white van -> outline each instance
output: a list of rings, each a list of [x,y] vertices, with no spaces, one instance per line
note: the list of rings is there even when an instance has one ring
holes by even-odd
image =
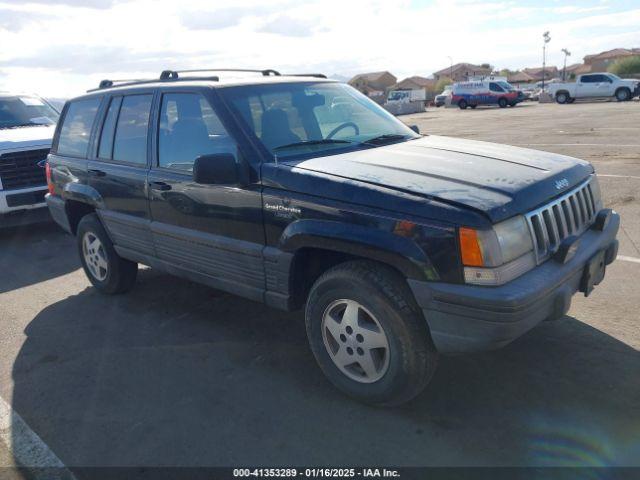
[[[509,106],[514,106],[518,103],[523,100],[523,95],[504,79],[501,79],[489,77],[487,78],[462,82],[454,83],[452,90],[451,105],[456,105],[463,110],[469,107],[474,108],[479,105],[497,105],[503,108]]]
[[[49,216],[44,199],[47,189],[45,171],[45,163],[59,114],[47,101],[36,95],[25,95],[0,92],[0,228],[47,220]]]

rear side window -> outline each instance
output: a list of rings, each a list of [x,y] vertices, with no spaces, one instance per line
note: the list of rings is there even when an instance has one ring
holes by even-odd
[[[99,147],[98,157],[104,159],[112,159],[114,134],[119,111],[122,100],[122,97],[114,97],[111,101],[104,121]]]
[[[581,77],[581,83],[594,83],[595,81],[595,77],[597,76],[591,75],[588,75]]]
[[[57,149],[57,154],[61,155],[77,157],[86,157],[88,149],[91,131],[101,99],[100,97],[76,101],[70,103],[67,109],[60,132]]]
[[[149,120],[152,101],[152,95],[132,95],[123,97],[117,122],[113,148],[113,160],[143,165],[147,163],[147,139]]]
[[[226,131],[215,112],[205,98],[199,94],[191,93],[168,93],[163,95],[160,116],[160,126],[158,146],[159,159],[159,167],[191,172],[196,158],[203,155],[229,153],[236,156],[236,144]]]

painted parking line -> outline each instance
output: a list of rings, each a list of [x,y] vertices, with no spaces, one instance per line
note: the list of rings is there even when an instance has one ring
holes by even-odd
[[[522,146],[573,146],[606,147],[615,147],[636,148],[640,148],[640,144],[612,144],[590,143],[521,143],[513,145]]]
[[[618,255],[617,258],[619,260],[625,261],[627,262],[636,263],[640,264],[640,258],[632,257],[628,256]]]
[[[75,477],[55,454],[46,444],[12,408],[4,399],[0,396],[0,439],[13,455],[16,463],[21,466],[30,469],[34,469],[34,478],[45,478],[55,480],[75,480]]]
[[[604,177],[619,178],[623,178],[640,179],[640,176],[623,175],[607,174],[597,174],[598,177]]]

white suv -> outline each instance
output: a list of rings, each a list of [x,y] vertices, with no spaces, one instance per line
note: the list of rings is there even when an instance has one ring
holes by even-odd
[[[47,190],[45,174],[45,161],[51,145],[51,141],[59,115],[58,111],[45,100],[35,95],[23,95],[0,92],[0,228],[49,219],[44,197]]]

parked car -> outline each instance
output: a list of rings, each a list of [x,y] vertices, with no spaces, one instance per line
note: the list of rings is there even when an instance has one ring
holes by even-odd
[[[517,90],[510,84],[503,80],[497,80],[486,79],[482,80],[474,80],[463,82],[454,83],[452,90],[451,104],[456,105],[461,109],[465,109],[468,107],[475,108],[479,105],[497,105],[502,108],[509,106],[512,107],[524,99],[523,93]]]
[[[96,289],[110,295],[133,289],[139,263],[285,310],[304,309],[309,344],[323,372],[341,390],[361,400],[383,406],[403,403],[418,394],[432,378],[439,354],[476,352],[504,346],[541,322],[565,315],[577,290],[588,295],[603,278],[606,266],[616,259],[619,215],[603,207],[597,176],[588,162],[556,154],[488,143],[418,134],[350,86],[321,78],[280,75],[271,69],[254,78],[225,79],[224,70],[200,81],[173,71],[163,73],[158,81],[110,82],[66,103],[49,158],[47,202],[54,220],[75,236],[83,269]],[[350,102],[351,120],[336,121],[330,106]]]
[[[0,228],[50,219],[44,199],[47,190],[44,163],[50,147],[55,125],[60,113],[39,96],[4,93],[0,93]]]
[[[575,82],[567,83],[553,83],[549,84],[548,89],[549,94],[560,104],[573,103],[576,99],[589,98],[598,98],[613,97],[620,101],[626,101],[640,95],[640,80],[634,79],[621,79],[617,75],[610,73],[591,73],[578,76]]]
[[[434,102],[436,107],[440,107],[446,105],[448,99],[449,100],[450,100],[452,93],[452,85],[447,85],[440,94],[436,96]]]

